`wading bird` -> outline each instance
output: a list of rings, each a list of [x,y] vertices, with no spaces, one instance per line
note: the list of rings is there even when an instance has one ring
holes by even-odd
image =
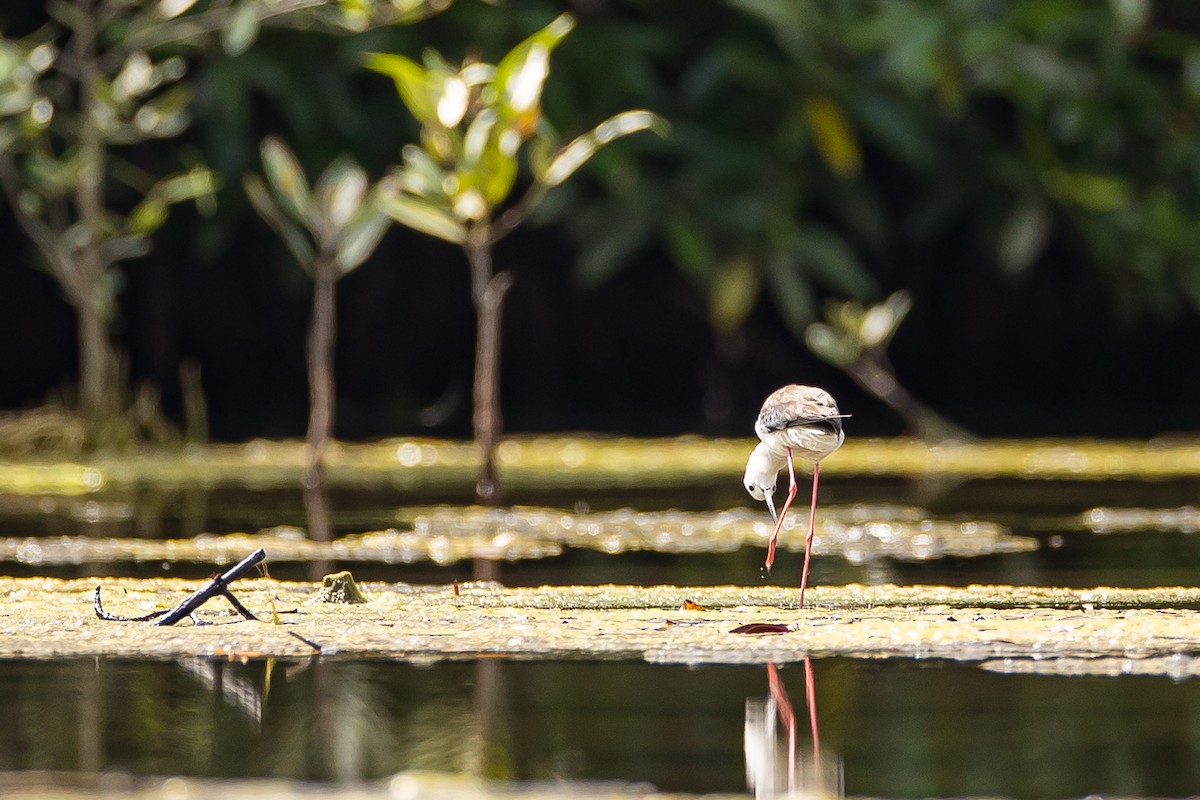
[[[820,461],[839,447],[844,440],[842,419],[851,415],[840,414],[833,397],[825,390],[815,387],[792,384],[776,390],[766,399],[755,424],[755,430],[761,442],[753,449],[747,464],[743,485],[755,500],[765,500],[776,526],[769,542],[765,565],[769,571],[773,564],[777,539],[790,506],[797,492],[793,454],[813,463],[812,497],[801,584],[800,607],[804,604],[814,530]],[[773,497],[778,474],[786,466],[789,477],[788,496],[780,512],[776,513]]]

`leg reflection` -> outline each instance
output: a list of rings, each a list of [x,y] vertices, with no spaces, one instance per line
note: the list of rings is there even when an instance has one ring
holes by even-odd
[[[767,665],[769,695],[764,698],[748,698],[746,702],[744,747],[748,786],[757,798],[793,796],[844,796],[841,763],[837,756],[822,758],[815,695],[815,681],[811,662],[806,656],[804,660],[805,696],[811,739],[811,754],[799,755],[798,728],[795,710],[779,672],[773,663]],[[780,726],[785,731],[786,741],[780,745],[778,733]]]

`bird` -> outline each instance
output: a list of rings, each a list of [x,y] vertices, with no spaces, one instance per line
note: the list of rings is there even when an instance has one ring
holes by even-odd
[[[840,447],[845,439],[841,421],[851,415],[840,413],[834,398],[825,390],[818,387],[790,384],[771,393],[765,401],[753,428],[760,440],[751,453],[746,466],[744,487],[755,500],[765,501],[776,525],[768,545],[765,567],[769,571],[773,564],[777,539],[790,506],[797,492],[793,456],[797,455],[813,463],[812,496],[800,592],[800,607],[803,607],[813,540],[820,461]],[[779,472],[786,466],[789,478],[788,496],[781,510],[776,514],[773,497]]]

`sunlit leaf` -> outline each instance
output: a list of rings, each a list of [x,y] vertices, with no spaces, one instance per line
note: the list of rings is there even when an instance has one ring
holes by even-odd
[[[555,186],[565,180],[591,158],[600,147],[619,137],[643,130],[652,130],[660,135],[665,135],[668,128],[664,120],[649,111],[635,110],[617,114],[599,125],[591,131],[576,138],[559,152],[551,161],[539,178],[546,186]]]
[[[861,348],[852,340],[844,336],[839,336],[830,325],[816,321],[805,329],[805,343],[811,352],[831,364],[841,367],[854,363],[861,354]]]
[[[540,100],[542,87],[549,70],[548,60],[550,52],[574,27],[574,18],[569,14],[562,14],[547,26],[532,35],[512,49],[497,65],[493,79],[497,94],[497,107],[502,116],[507,119],[535,110]]]
[[[157,5],[158,12],[166,19],[171,19],[184,13],[196,4],[196,0],[160,0]]]
[[[334,230],[342,228],[360,208],[368,186],[368,179],[363,169],[347,156],[341,156],[325,169],[318,180],[315,192],[321,215]]]
[[[138,51],[129,55],[119,71],[112,81],[112,89],[114,97],[119,100],[123,100],[139,96],[152,89],[157,85],[154,74],[153,64],[146,53]]]
[[[206,167],[196,167],[183,173],[169,176],[159,181],[158,186],[164,199],[170,203],[175,203],[202,198],[213,194],[216,190],[214,173]]]
[[[335,263],[340,273],[344,274],[358,267],[373,253],[382,237],[390,226],[391,220],[381,213],[370,211],[359,214],[344,227],[335,252]]]
[[[138,132],[144,135],[159,138],[169,138],[178,135],[191,123],[188,108],[192,99],[192,93],[189,87],[177,84],[168,90],[159,94],[141,106],[134,114],[133,123]]]
[[[452,201],[452,212],[455,217],[463,221],[481,221],[488,217],[490,210],[490,205],[480,189],[473,186],[469,186],[458,192]]]
[[[826,97],[817,97],[805,101],[805,113],[812,131],[815,146],[822,159],[834,173],[844,176],[856,176],[861,170],[862,162],[861,147],[851,125],[837,105]]]
[[[479,163],[484,157],[484,151],[492,137],[497,118],[495,112],[490,109],[484,109],[475,118],[468,127],[463,139],[462,158],[464,165],[473,166]]]
[[[257,39],[260,25],[260,14],[258,3],[253,0],[242,0],[228,14],[221,32],[221,43],[225,53],[231,56],[237,56],[247,51]]]
[[[446,174],[433,158],[423,149],[414,145],[406,145],[402,151],[404,166],[399,175],[402,187],[406,191],[412,194],[428,197],[442,197],[447,193],[444,184]]]
[[[760,274],[754,263],[747,256],[740,256],[724,262],[719,268],[709,288],[709,321],[717,332],[729,333],[739,328],[754,306],[760,287]]]
[[[906,291],[896,291],[883,302],[865,310],[858,332],[859,341],[867,348],[883,348],[893,338],[912,306],[911,296]]]
[[[398,54],[370,53],[366,55],[366,67],[393,78],[402,101],[421,125],[439,124],[436,102],[434,98],[436,94],[430,77],[422,66],[408,58]]]
[[[461,122],[468,108],[469,96],[468,86],[459,75],[449,74],[444,78],[436,107],[437,118],[444,127],[455,127]]]
[[[307,225],[313,218],[311,191],[307,179],[299,162],[284,142],[276,137],[271,136],[264,139],[260,149],[267,180],[278,197],[284,210],[294,218]]]
[[[394,194],[386,194],[380,198],[380,209],[393,219],[413,229],[455,244],[460,244],[466,239],[466,228],[446,210],[417,198]]]

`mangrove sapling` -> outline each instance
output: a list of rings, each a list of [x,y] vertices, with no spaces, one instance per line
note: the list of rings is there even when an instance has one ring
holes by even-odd
[[[244,187],[255,209],[282,240],[299,265],[312,276],[314,291],[306,353],[310,398],[306,485],[319,485],[324,451],[333,431],[335,405],[334,348],[336,333],[336,281],[365,262],[375,249],[391,221],[377,209],[376,194],[362,168],[343,155],[325,169],[312,190],[297,158],[280,138],[269,137],[262,142],[261,151],[266,181],[256,175],[247,176]]]
[[[426,52],[423,65],[399,54],[370,54],[366,66],[393,78],[402,103],[421,125],[421,143],[404,147],[402,164],[381,182],[382,208],[394,219],[417,230],[460,246],[470,269],[472,300],[477,318],[472,417],[474,437],[481,451],[482,463],[476,494],[483,502],[496,503],[500,497],[494,456],[503,427],[499,398],[501,319],[504,299],[513,283],[512,273],[495,271],[493,249],[498,242],[522,224],[551,188],[563,182],[609,141],[637,131],[666,128],[659,117],[647,111],[628,111],[614,116],[564,146],[542,114],[541,93],[549,72],[549,54],[575,26],[573,18],[565,13],[512,49],[496,65],[469,60],[454,68],[435,52]],[[528,189],[515,203],[512,195],[523,164],[529,171]]]
[[[22,41],[0,37],[0,189],[20,228],[29,238],[77,316],[79,407],[91,446],[114,444],[137,438],[137,429],[122,417],[129,393],[124,390],[123,359],[111,332],[122,278],[119,265],[145,256],[173,205],[193,200],[203,212],[213,207],[216,178],[207,167],[180,157],[180,171],[155,175],[139,165],[146,160],[144,143],[178,138],[190,125],[191,87],[186,79],[190,58],[211,53],[217,42],[231,58],[253,47],[263,23],[356,32],[375,25],[409,22],[443,10],[450,0],[363,0],[342,4],[319,0],[248,0],[236,3],[132,2],[125,0],[64,0],[45,5],[51,22]]]

